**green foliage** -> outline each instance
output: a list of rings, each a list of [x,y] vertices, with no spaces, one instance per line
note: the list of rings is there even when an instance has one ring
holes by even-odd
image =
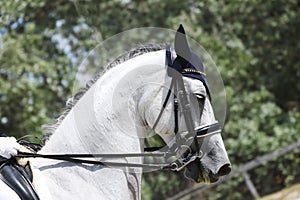
[[[1,1],[1,35],[0,64],[1,68],[0,73],[0,96],[1,108],[0,113],[1,119],[0,128],[1,132],[18,137],[28,134],[40,137],[42,133],[41,124],[49,123],[51,119],[58,117],[68,96],[70,96],[74,78],[74,69],[76,65],[75,58],[81,58],[80,52],[86,51],[90,39],[86,38],[81,42],[82,34],[87,33],[84,29],[78,34],[74,31],[74,27],[82,25],[79,18],[75,21],[71,18],[65,20],[61,18],[62,13],[68,12],[72,14],[73,4],[61,2],[43,1]],[[64,39],[66,46],[60,46],[58,37],[62,40]],[[58,10],[53,9],[58,5],[62,6]],[[45,11],[49,11],[49,16],[45,15]],[[61,20],[62,26],[57,24]]]
[[[40,137],[42,133],[41,125],[47,123],[59,115],[67,98],[71,95],[76,68],[87,53],[101,41],[113,35],[130,28],[152,26],[176,29],[179,23],[183,23],[188,34],[197,41],[209,52],[219,68],[223,78],[227,94],[227,121],[223,132],[223,136],[229,156],[234,167],[251,160],[259,156],[289,144],[299,139],[300,122],[300,84],[299,33],[300,23],[299,2],[295,0],[282,0],[268,1],[258,0],[236,1],[216,1],[212,0],[198,1],[152,1],[148,0],[142,1],[86,1],[44,0],[37,1],[31,0],[5,0],[0,3],[0,132],[19,137],[26,134],[33,134]],[[266,194],[299,180],[299,172],[300,154],[298,150],[248,172],[260,194]],[[145,174],[143,181],[143,199],[164,199],[192,185],[179,174],[159,172]],[[200,194],[196,194],[190,199],[252,199],[242,176],[237,176],[224,184]]]
[[[188,186],[192,187],[192,184],[185,181],[182,173],[178,173],[167,171],[154,171],[156,172],[151,172],[143,174],[143,180],[142,184],[143,192],[142,198],[146,200],[157,199],[164,199],[173,195],[180,192],[181,191]]]

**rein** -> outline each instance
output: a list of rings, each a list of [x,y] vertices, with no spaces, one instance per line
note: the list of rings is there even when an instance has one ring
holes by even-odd
[[[173,166],[169,164],[154,164],[156,163],[150,164],[128,163],[115,162],[99,161],[95,160],[79,159],[77,158],[114,158],[135,157],[161,157],[165,158],[167,154],[163,152],[159,153],[152,153],[148,152],[142,153],[137,153],[115,154],[46,154],[48,155],[42,154],[32,153],[22,152],[18,152],[17,158],[43,158],[57,160],[65,161],[82,164],[88,164],[104,166],[110,167],[127,167],[140,168],[161,169],[168,169],[173,170]]]
[[[43,154],[24,152],[20,152],[14,157],[19,158],[42,158],[56,160],[64,161],[82,164],[88,164],[104,166],[110,167],[126,167],[141,168],[150,169],[180,171],[185,165],[180,165],[176,160],[169,164],[155,163],[144,164],[132,163],[109,162],[105,161],[89,160],[83,158],[113,158],[136,157],[152,157],[169,159],[177,155],[168,151],[166,152],[152,152],[134,153],[102,154]],[[220,132],[220,127],[218,123],[211,125],[203,126],[196,129],[197,138],[201,138],[209,136]],[[164,147],[151,147],[149,148],[145,148],[145,151],[151,151],[162,148]],[[194,161],[197,157],[195,156],[191,156],[188,163]],[[181,133],[186,135],[186,132]]]

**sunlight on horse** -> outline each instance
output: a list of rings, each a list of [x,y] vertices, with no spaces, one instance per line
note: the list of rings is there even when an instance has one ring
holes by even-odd
[[[54,127],[45,145],[39,153],[43,154],[104,153],[140,153],[144,151],[144,141],[155,124],[158,114],[162,107],[173,78],[168,75],[166,63],[166,49],[162,46],[150,46],[139,49],[136,56],[129,52],[130,57],[121,62],[112,63],[110,68],[103,75],[96,79],[92,85],[70,102],[69,108]],[[37,191],[41,199],[113,199],[141,199],[141,187],[142,169],[125,167],[119,168],[66,162],[36,158],[31,160],[33,166],[41,171],[36,174],[35,182]],[[197,139],[199,148],[203,154],[185,167],[185,175],[192,180],[209,183],[217,181],[219,177],[228,174],[230,170],[230,164],[220,132]],[[192,77],[184,76],[183,81],[190,107],[193,127],[202,127],[216,122],[206,85],[201,81]],[[175,131],[174,97],[172,94],[164,111],[154,130],[164,141],[169,146],[174,145]],[[105,158],[100,161],[108,161],[130,163],[144,163],[141,157],[135,158]],[[188,131],[185,119],[179,108],[178,117],[178,133]],[[178,55],[177,49],[183,47],[182,51],[192,51],[188,47],[175,44],[175,50],[171,49],[173,58]]]

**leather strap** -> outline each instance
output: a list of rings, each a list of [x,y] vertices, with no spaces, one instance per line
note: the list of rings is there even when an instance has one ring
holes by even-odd
[[[152,128],[153,131],[155,132],[156,127],[161,118],[162,115],[165,109],[170,97],[172,90],[172,89],[174,85],[174,81],[172,78],[171,84],[169,88],[168,92],[162,107],[158,116]]]
[[[32,184],[23,174],[24,173],[19,170],[22,170],[20,166],[20,168],[15,164],[10,163],[8,159],[8,162],[2,164],[0,168],[0,179],[5,183],[17,193],[21,200],[39,200],[39,198]]]

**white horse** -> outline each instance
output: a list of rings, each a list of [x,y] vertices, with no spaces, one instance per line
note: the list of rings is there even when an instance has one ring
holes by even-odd
[[[170,86],[172,78],[167,74],[166,57],[166,49],[146,48],[134,51],[139,54],[130,57],[120,63],[116,62],[87,89],[70,102],[69,108],[59,120],[44,146],[38,153],[45,154],[112,153],[140,153],[144,151],[144,145],[143,138],[147,137],[150,129],[152,129],[164,102]],[[91,200],[108,199],[114,200],[141,199],[141,183],[142,169],[126,167],[119,168],[50,160],[41,158],[31,158],[31,162],[36,170],[35,186],[40,199],[70,199],[75,200],[87,199]],[[202,137],[200,149],[203,153],[202,157],[189,164],[187,175],[198,182],[215,182],[219,176],[228,174],[230,170],[230,165],[220,132]],[[206,88],[202,81],[191,77],[183,77],[184,85],[190,105],[190,110],[194,127],[212,124],[216,121]],[[174,111],[174,96],[171,96],[160,119],[155,127],[155,131],[168,145],[174,143],[175,116]],[[101,161],[132,163],[143,163],[143,158],[111,158],[101,159]],[[178,133],[187,131],[187,126],[180,108],[178,114]],[[187,45],[183,46],[178,40],[172,55],[177,57],[178,51],[191,51]],[[203,108],[199,106],[199,102],[204,103]]]

